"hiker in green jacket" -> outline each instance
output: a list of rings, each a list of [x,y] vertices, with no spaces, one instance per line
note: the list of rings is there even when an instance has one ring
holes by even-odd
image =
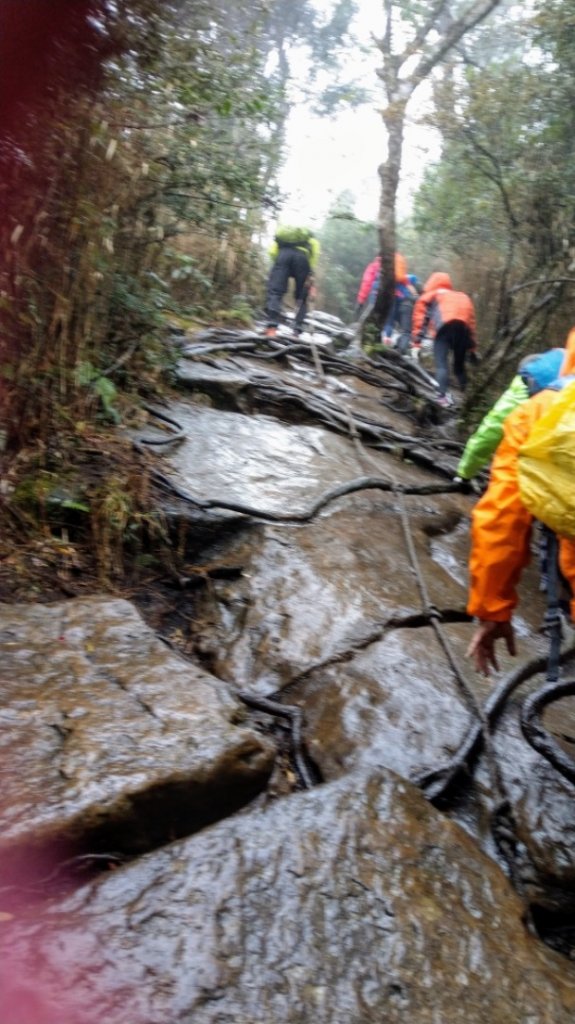
[[[502,438],[504,422],[511,412],[520,404],[544,388],[559,376],[566,351],[561,348],[554,348],[544,353],[528,356],[520,361],[518,372],[507,389],[486,415],[475,432],[468,440],[454,478],[455,482],[469,481],[490,461]]]
[[[313,272],[317,264],[320,252],[320,244],[309,228],[282,226],[277,229],[273,243],[270,249],[270,256],[274,261],[268,280],[266,306],[267,325],[266,336],[271,337],[275,336],[281,317],[282,301],[289,284],[289,279],[293,277],[295,284],[295,299],[298,305],[294,322],[294,330],[297,335],[301,334],[303,322],[307,313],[307,302],[314,289],[314,279]]]

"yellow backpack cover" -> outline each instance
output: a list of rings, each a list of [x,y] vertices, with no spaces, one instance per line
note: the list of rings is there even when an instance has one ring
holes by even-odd
[[[548,410],[534,425],[527,440],[521,447],[518,454],[518,474],[520,495],[525,506],[535,517],[561,536],[575,538],[575,380],[558,393],[558,397]]]

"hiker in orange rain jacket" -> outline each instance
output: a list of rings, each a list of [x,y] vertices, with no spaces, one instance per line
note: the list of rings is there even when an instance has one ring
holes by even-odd
[[[476,322],[474,305],[470,297],[464,292],[454,291],[450,275],[441,271],[431,275],[425,284],[423,293],[415,304],[412,322],[412,343],[417,351],[420,347],[424,336],[428,334],[434,339],[433,348],[436,378],[439,386],[439,405],[451,405],[451,399],[448,393],[449,373],[448,361],[449,351],[453,356],[453,371],[462,391],[466,386],[467,380],[465,366],[467,355],[471,352],[476,359]]]
[[[542,416],[561,393],[553,385],[530,398],[513,411],[505,421],[503,438],[494,457],[488,489],[473,510],[472,547],[470,558],[470,590],[467,611],[480,620],[467,654],[475,660],[476,669],[489,676],[490,665],[499,670],[494,646],[497,639],[504,639],[510,654],[516,654],[511,615],[518,602],[516,588],[522,571],[530,559],[530,540],[533,517],[521,502],[518,483],[517,464],[519,448],[527,439],[535,422]],[[570,615],[575,621],[575,540],[559,538],[559,568],[571,590]],[[557,384],[575,380],[575,327],[568,335],[565,358]]]

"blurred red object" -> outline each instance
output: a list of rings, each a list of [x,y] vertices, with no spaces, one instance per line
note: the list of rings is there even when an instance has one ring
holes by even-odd
[[[0,0],[0,138],[13,133],[17,138],[26,133],[29,122],[26,116],[35,106],[45,103],[47,94],[56,82],[72,90],[78,85],[80,77],[85,83],[88,76],[98,72],[100,60],[97,20],[103,5],[96,0]]]

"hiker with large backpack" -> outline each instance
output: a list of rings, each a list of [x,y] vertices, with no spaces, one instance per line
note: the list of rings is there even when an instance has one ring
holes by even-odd
[[[320,245],[310,229],[290,226],[279,226],[270,250],[270,256],[274,262],[270,272],[267,287],[266,310],[267,323],[266,336],[271,337],[275,336],[281,319],[283,298],[288,288],[290,278],[295,281],[295,300],[298,305],[294,322],[294,333],[299,336],[303,329],[303,322],[307,313],[307,302],[314,289],[314,272],[320,253]]]
[[[467,611],[480,621],[467,652],[480,672],[488,676],[491,668],[499,669],[494,645],[498,639],[504,639],[510,654],[515,655],[512,615],[518,601],[516,590],[523,568],[530,562],[531,526],[536,519],[549,527],[559,537],[559,567],[562,577],[570,591],[570,614],[575,620],[575,338],[570,335],[560,378],[516,408],[505,420],[503,438],[494,457],[488,489],[473,510],[472,547],[470,558],[470,591]]]

